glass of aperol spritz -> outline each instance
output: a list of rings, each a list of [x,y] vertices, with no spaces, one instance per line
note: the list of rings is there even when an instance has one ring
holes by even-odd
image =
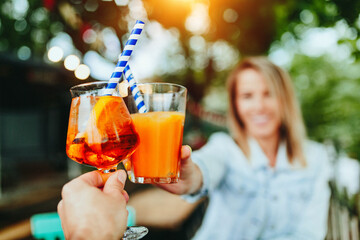
[[[75,86],[70,89],[72,100],[70,111],[66,144],[66,152],[69,158],[79,163],[95,167],[102,172],[103,179],[106,181],[108,173],[116,171],[118,164],[122,161],[130,156],[136,149],[139,143],[139,138],[137,134],[129,112],[119,92],[117,87],[112,96],[105,96],[105,90],[108,82],[98,82],[86,83]],[[139,239],[147,233],[146,227],[131,227],[126,231],[124,239]]]
[[[70,89],[72,96],[66,145],[66,152],[69,158],[79,163],[89,165],[95,167],[104,173],[108,173],[116,170],[119,163],[131,155],[135,150],[138,144],[138,135],[135,130],[130,114],[122,98],[115,89],[113,96],[103,96],[107,83],[105,82],[95,82],[93,83],[88,83],[75,86]]]

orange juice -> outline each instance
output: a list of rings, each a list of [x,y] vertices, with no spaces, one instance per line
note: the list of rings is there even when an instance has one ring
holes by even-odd
[[[184,113],[172,111],[167,112],[152,112],[131,114],[136,131],[138,134],[140,139],[140,143],[137,149],[131,157],[131,162],[124,163],[128,171],[131,169],[130,179],[134,182],[147,183],[169,183],[178,181],[180,164],[180,151],[182,143],[183,129],[185,117]]]

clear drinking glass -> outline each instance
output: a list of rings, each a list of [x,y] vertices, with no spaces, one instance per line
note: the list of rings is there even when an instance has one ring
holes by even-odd
[[[115,172],[118,164],[125,159],[131,156],[138,146],[139,138],[137,134],[130,114],[117,88],[113,96],[103,96],[108,82],[94,82],[75,86],[70,89],[72,97],[66,144],[66,152],[69,158],[79,163],[95,167],[103,173]],[[139,239],[145,235],[149,231],[144,227],[129,227],[125,234],[124,239]]]
[[[182,144],[184,121],[185,121],[186,95],[187,91],[185,87],[179,85],[167,83],[148,83],[144,84],[137,84],[147,109],[147,113],[138,113],[134,99],[128,98],[128,107],[136,130],[139,135],[140,143],[136,151],[124,163],[125,168],[128,172],[130,180],[135,183],[175,183],[179,181],[180,165],[180,152]]]

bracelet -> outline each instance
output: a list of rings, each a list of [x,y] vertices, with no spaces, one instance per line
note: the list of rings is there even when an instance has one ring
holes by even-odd
[[[136,224],[136,212],[135,208],[129,205],[127,206],[126,206],[128,213],[127,226],[135,226]]]

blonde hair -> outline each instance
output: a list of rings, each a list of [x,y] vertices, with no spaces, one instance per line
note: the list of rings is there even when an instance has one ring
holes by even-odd
[[[246,69],[252,69],[258,72],[265,78],[270,89],[278,99],[281,105],[281,112],[282,124],[279,131],[280,131],[280,138],[286,142],[287,154],[290,163],[294,163],[294,161],[299,161],[302,166],[306,166],[306,162],[303,151],[303,143],[306,135],[303,121],[299,107],[292,84],[290,77],[285,71],[268,60],[266,57],[259,56],[257,57],[249,57],[242,60],[236,68],[232,71],[227,80],[227,84],[229,95],[229,111],[228,116],[229,128],[232,136],[244,153],[248,159],[250,155],[250,150],[248,144],[244,125],[237,111],[236,95],[237,87],[237,79],[240,72]]]

